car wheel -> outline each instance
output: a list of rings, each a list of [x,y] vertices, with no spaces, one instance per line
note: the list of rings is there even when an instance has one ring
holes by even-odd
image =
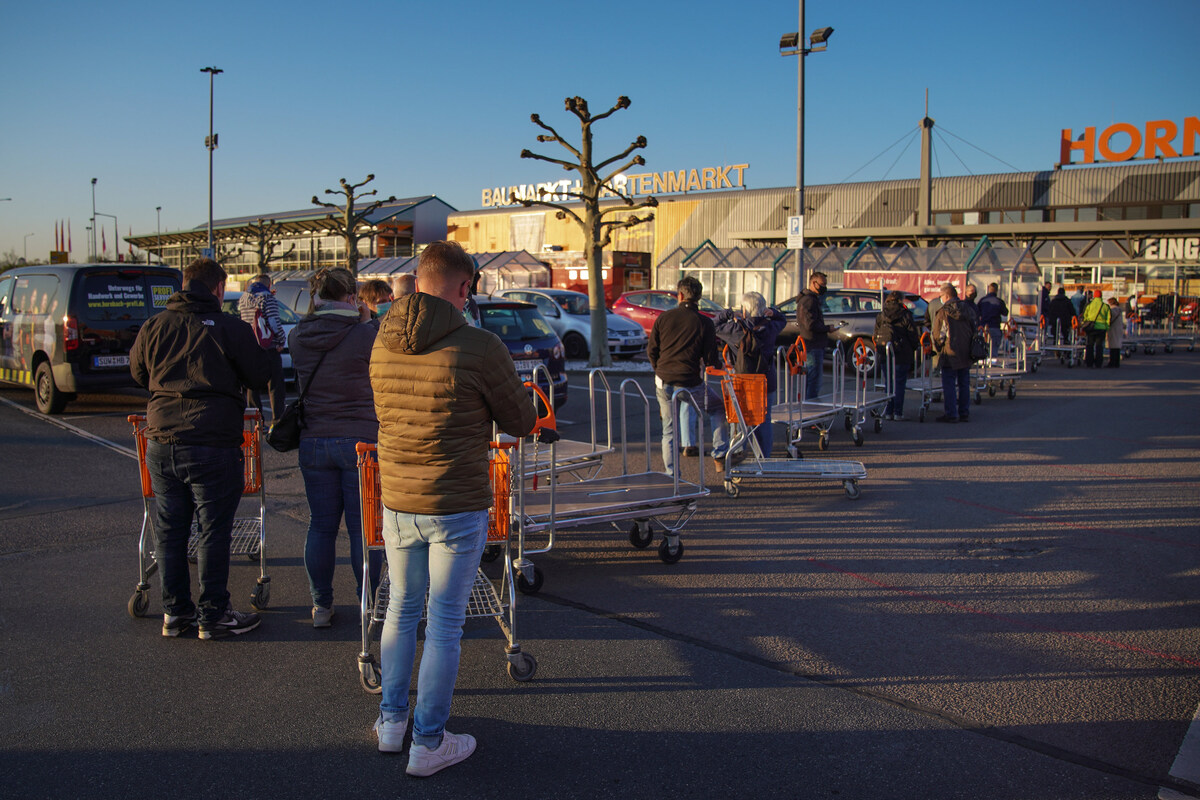
[[[577,333],[572,332],[567,334],[563,337],[563,342],[566,359],[576,360],[587,359],[589,352],[588,346],[584,337]]]

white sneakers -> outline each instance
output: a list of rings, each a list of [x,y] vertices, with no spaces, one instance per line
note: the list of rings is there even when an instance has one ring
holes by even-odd
[[[326,628],[331,627],[334,610],[331,608],[325,608],[314,604],[312,611],[313,628]]]
[[[476,747],[476,740],[469,734],[454,734],[445,730],[442,743],[438,748],[432,749],[416,743],[411,743],[407,774],[416,777],[427,777],[447,767],[463,761],[473,753]]]
[[[470,756],[476,750],[476,740],[472,736],[465,734],[455,734],[444,730],[443,741],[439,747],[431,748],[412,742],[409,749],[409,760],[406,771],[408,775],[416,777],[428,777],[445,768],[461,762]],[[383,753],[397,753],[403,751],[403,742],[408,723],[408,714],[401,722],[390,722],[383,719],[381,714],[374,726],[378,741],[378,750]]]

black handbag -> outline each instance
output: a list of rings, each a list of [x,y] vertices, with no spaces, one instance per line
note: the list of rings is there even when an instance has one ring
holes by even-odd
[[[265,436],[266,443],[279,452],[287,452],[297,449],[299,445],[302,431],[305,426],[304,403],[308,388],[311,384],[325,357],[329,351],[325,352],[319,360],[309,380],[308,385],[303,386],[299,397],[294,402],[288,404],[278,419],[273,420]]]

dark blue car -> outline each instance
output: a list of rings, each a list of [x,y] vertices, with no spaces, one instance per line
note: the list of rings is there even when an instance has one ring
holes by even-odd
[[[561,341],[533,304],[503,298],[476,297],[482,327],[496,334],[506,345],[522,380],[530,380],[535,367],[543,364],[551,376],[550,386],[542,379],[539,386],[548,396],[552,396],[555,407],[559,408],[566,402],[568,388],[563,345]]]

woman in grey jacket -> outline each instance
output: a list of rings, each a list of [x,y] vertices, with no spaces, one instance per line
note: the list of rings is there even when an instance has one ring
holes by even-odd
[[[361,512],[356,449],[358,442],[376,443],[378,427],[369,375],[370,357],[378,327],[365,304],[358,303],[355,278],[347,269],[321,269],[309,282],[315,311],[300,320],[288,338],[299,387],[308,389],[298,458],[311,514],[305,549],[305,562],[313,603],[313,627],[330,627],[333,614],[333,578],[338,530],[344,515],[350,542],[350,555],[359,597],[363,589]],[[377,584],[382,554],[373,552],[370,567],[370,590]]]

